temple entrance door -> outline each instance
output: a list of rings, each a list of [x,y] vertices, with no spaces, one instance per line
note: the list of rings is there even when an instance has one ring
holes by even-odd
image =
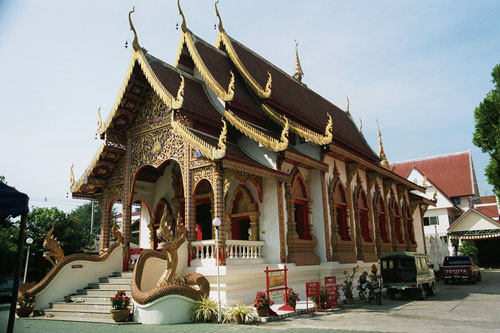
[[[212,223],[211,204],[209,198],[204,199],[196,201],[196,215],[197,233],[199,233],[198,228],[201,232],[201,240],[206,240],[213,239],[212,234]]]
[[[236,240],[249,240],[250,230],[250,220],[248,216],[245,216],[241,217],[231,218],[231,239]]]

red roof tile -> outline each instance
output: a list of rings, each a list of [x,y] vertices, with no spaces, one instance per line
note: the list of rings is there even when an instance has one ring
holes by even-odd
[[[429,181],[439,187],[444,193],[450,197],[474,195],[474,188],[472,180],[472,161],[469,151],[458,153],[431,157],[401,162],[392,164],[396,167],[395,172],[402,177],[407,178],[412,169],[414,168],[428,176]]]
[[[481,198],[480,196],[481,204],[496,203],[496,196],[482,196]]]
[[[498,205],[492,205],[490,206],[476,206],[475,209],[481,213],[489,217],[494,219],[498,219],[499,217]]]

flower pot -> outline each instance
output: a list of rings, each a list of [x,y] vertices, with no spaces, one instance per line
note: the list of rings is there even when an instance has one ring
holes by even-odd
[[[265,317],[269,316],[269,309],[271,308],[267,307],[261,307],[256,309],[257,311],[258,316],[261,317]]]
[[[130,315],[130,309],[121,310],[113,309],[111,311],[111,318],[116,322],[120,322],[127,321]]]
[[[27,317],[31,314],[33,310],[33,306],[29,307],[21,307],[16,309],[16,314],[20,317]]]
[[[244,320],[242,316],[240,315],[235,315],[234,318],[235,324],[243,324],[244,322]]]

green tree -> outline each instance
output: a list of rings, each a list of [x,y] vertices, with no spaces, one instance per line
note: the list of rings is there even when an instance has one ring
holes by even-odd
[[[11,277],[13,274],[16,262],[17,246],[18,229],[10,218],[11,217],[0,217],[0,252],[2,255],[2,260],[0,260],[0,279],[4,277]],[[4,176],[0,174],[0,182],[7,184]]]
[[[70,214],[70,216],[83,225],[87,224],[87,231],[90,232],[91,219],[92,213],[92,203],[86,203],[80,206],[79,206],[73,210]],[[93,234],[97,236],[100,232],[101,220],[101,216],[102,216],[100,207],[96,202],[94,205],[94,215],[93,230]]]
[[[500,63],[494,67],[491,74],[494,87],[486,96],[479,106],[475,108],[474,115],[476,125],[473,137],[473,143],[485,153],[490,154],[490,161],[485,170],[485,174],[488,181],[493,187],[494,194],[500,199]]]
[[[54,222],[55,226],[53,234],[59,242],[64,252],[65,256],[76,253],[85,253],[94,245],[95,237],[90,235],[88,229],[88,221],[79,220],[68,214],[55,208],[45,208],[33,207],[27,217],[26,236],[33,238],[33,243],[31,246],[31,254],[27,281],[39,281],[48,271],[52,266],[43,256],[44,251],[43,246],[43,242],[47,233]]]

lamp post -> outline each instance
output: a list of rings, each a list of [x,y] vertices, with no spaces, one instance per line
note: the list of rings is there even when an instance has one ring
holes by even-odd
[[[219,239],[219,227],[221,224],[221,220],[218,218],[214,218],[212,222],[212,223],[216,230],[216,256],[217,276],[217,281],[218,301],[218,323],[222,322],[221,321],[221,307],[220,288],[220,282],[219,261],[219,245],[218,247]]]
[[[23,283],[27,282],[26,281],[27,272],[29,257],[30,250],[30,246],[33,242],[33,239],[31,238],[27,238],[26,240],[26,244],[28,244],[27,255],[25,266],[25,270],[24,274]]]

